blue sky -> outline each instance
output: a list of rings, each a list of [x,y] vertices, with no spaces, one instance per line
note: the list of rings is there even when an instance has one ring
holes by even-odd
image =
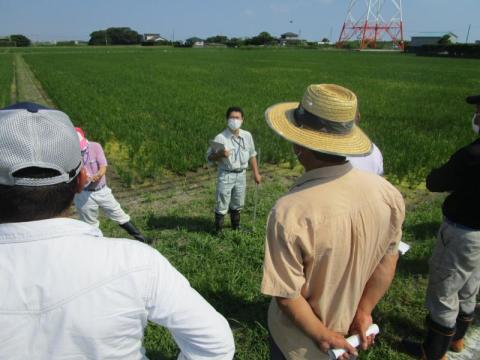
[[[0,36],[15,33],[22,33],[34,40],[65,40],[69,39],[88,40],[90,32],[112,26],[128,26],[142,33],[146,32],[159,33],[170,40],[175,33],[175,39],[184,39],[192,36],[205,37],[221,34],[231,37],[252,36],[264,30],[276,36],[288,31],[301,32],[301,37],[310,40],[318,40],[331,35],[336,40],[345,17],[349,0],[285,0],[281,1],[245,0],[179,0],[173,1],[147,0],[0,0]],[[403,0],[405,29],[407,40],[413,34],[420,32],[439,31],[452,31],[460,36],[460,41],[465,41],[468,25],[472,25],[469,41],[480,40],[480,0]]]

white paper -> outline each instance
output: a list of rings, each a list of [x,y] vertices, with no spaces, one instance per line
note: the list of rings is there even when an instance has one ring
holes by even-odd
[[[225,149],[225,145],[221,143],[211,140],[210,143],[209,141],[210,146],[214,152],[224,151]]]
[[[328,354],[331,360],[335,360],[337,359],[347,351],[344,349],[333,349],[328,351]],[[354,335],[346,339],[349,344],[356,348],[360,345],[360,338],[358,335]],[[366,336],[375,335],[379,333],[380,331],[378,325],[374,324],[373,324],[367,329]]]
[[[400,241],[399,248],[398,248],[401,255],[405,255],[410,249],[410,245],[402,241]]]

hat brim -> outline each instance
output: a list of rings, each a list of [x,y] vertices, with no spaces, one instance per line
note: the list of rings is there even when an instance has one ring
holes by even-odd
[[[311,150],[323,153],[341,156],[364,156],[370,154],[373,149],[372,143],[368,137],[359,127],[355,125],[350,133],[346,134],[334,134],[298,127],[295,122],[294,113],[299,104],[298,102],[289,102],[274,105],[268,108],[265,113],[265,117],[268,124],[275,132],[287,140]]]

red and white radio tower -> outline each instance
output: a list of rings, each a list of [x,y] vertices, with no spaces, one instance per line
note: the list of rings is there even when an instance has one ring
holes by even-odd
[[[392,41],[393,45],[402,50],[404,49],[403,32],[403,21],[402,0],[350,0],[350,4],[337,46],[342,47],[346,41],[360,41],[360,49],[371,48],[376,48],[377,41]]]

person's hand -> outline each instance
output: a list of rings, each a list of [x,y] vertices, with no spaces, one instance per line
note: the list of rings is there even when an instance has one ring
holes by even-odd
[[[261,175],[259,173],[255,173],[253,174],[255,182],[258,186],[261,183],[262,179]]]
[[[220,152],[222,153],[223,157],[228,158],[230,156],[231,152],[230,150],[226,149],[224,149],[223,152],[224,153]]]
[[[94,174],[91,178],[91,180],[92,182],[96,182],[100,180],[101,178],[97,173],[95,176]]]
[[[347,351],[342,355],[338,359],[346,360],[350,359],[350,355],[357,356],[359,355],[356,349],[346,341],[346,340],[341,334],[328,330],[317,342],[317,344],[323,352],[327,353],[331,349],[344,349]]]
[[[349,334],[351,335],[358,334],[360,338],[360,347],[362,350],[366,350],[374,344],[375,339],[375,335],[366,336],[367,329],[373,322],[371,314],[364,312],[359,309],[357,311],[350,327]]]

